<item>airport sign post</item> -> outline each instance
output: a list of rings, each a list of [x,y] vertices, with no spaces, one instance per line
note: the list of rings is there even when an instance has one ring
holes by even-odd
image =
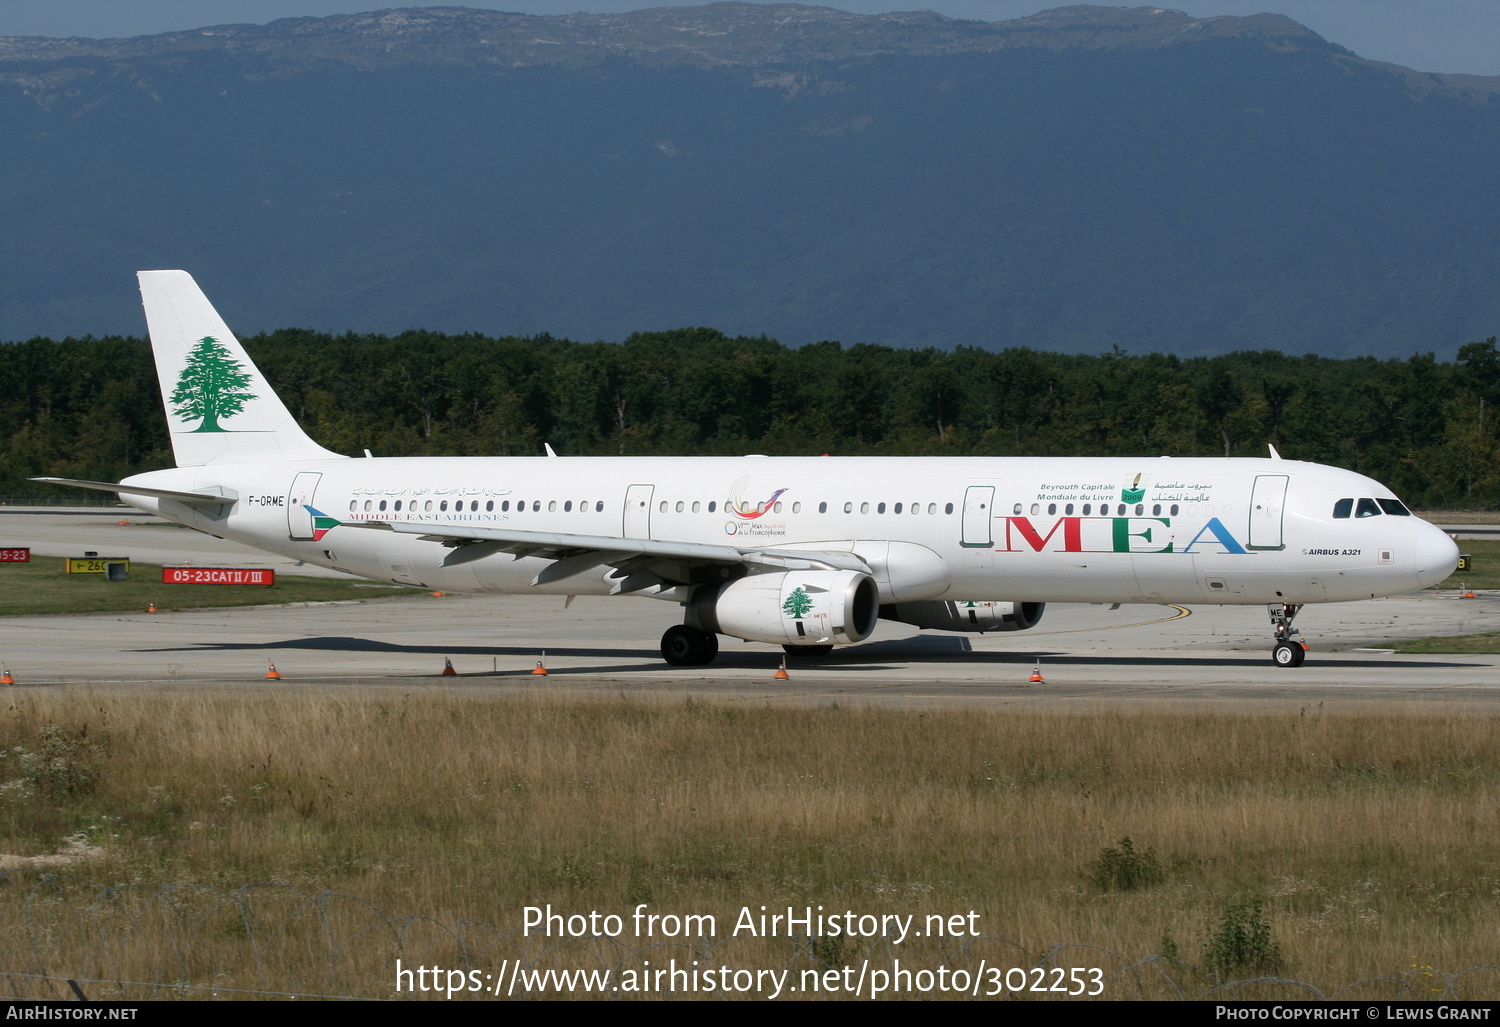
[[[124,580],[128,576],[129,566],[129,558],[105,558],[90,554],[84,557],[66,557],[66,574],[104,574],[108,580]]]

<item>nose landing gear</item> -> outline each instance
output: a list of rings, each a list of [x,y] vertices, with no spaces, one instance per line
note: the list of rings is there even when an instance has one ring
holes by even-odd
[[[1273,662],[1280,667],[1296,667],[1301,665],[1305,657],[1306,649],[1302,642],[1291,637],[1291,624],[1301,608],[1301,604],[1269,604],[1268,611],[1272,623],[1275,642],[1272,652]]]

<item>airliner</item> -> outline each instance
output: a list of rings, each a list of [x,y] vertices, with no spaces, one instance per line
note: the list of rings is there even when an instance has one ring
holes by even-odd
[[[1346,469],[1281,459],[1144,458],[598,457],[451,457],[349,458],[324,449],[305,434],[188,273],[165,269],[138,274],[176,465],[111,483],[52,478],[35,480],[113,491],[128,505],[208,534],[367,578],[460,593],[648,596],[677,606],[660,646],[667,663],[690,667],[714,661],[720,635],[781,645],[789,655],[816,655],[868,638],[882,618],[926,629],[978,633],[1030,629],[1041,620],[1046,603],[1265,605],[1271,618],[1271,657],[1278,667],[1298,667],[1307,651],[1291,624],[1306,604],[1359,600],[1416,591],[1445,579],[1457,566],[1457,546],[1440,530],[1416,517],[1384,485]]]

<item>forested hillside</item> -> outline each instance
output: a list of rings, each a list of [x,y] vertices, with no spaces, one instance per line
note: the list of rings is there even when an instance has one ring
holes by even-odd
[[[1500,357],[1495,338],[1463,346],[1455,364],[1420,355],[1405,359],[1293,357],[1271,351],[1186,359],[1157,355],[1064,355],[1029,350],[907,350],[826,342],[793,349],[767,338],[732,337],[701,328],[633,335],[622,344],[568,342],[548,336],[497,338],[410,332],[393,337],[289,330],[248,338],[244,345],[312,436],[335,451],[384,455],[527,455],[549,442],[560,454],[766,454],[1264,456],[1269,442],[1286,457],[1335,464],[1377,477],[1417,507],[1500,507],[1500,442],[1495,431],[1500,394]],[[0,495],[41,496],[30,475],[107,479],[172,464],[149,346],[137,338],[31,340],[0,347]]]

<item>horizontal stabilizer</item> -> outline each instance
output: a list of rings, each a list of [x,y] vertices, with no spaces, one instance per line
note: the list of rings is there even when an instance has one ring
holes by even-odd
[[[189,492],[145,487],[116,483],[48,477],[36,477],[29,480],[51,484],[93,489],[110,492],[173,500],[194,506],[222,506],[237,502],[239,495],[230,489],[221,489],[220,494],[203,492]]]

